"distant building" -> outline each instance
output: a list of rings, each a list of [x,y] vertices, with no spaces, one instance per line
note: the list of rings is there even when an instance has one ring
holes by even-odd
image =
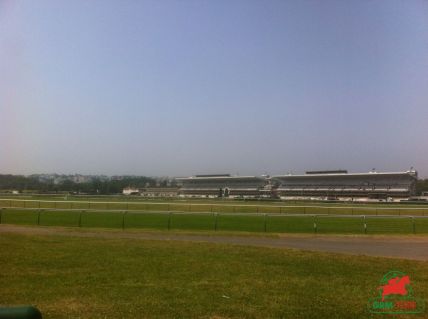
[[[279,197],[306,197],[337,198],[362,198],[385,199],[389,197],[394,197],[403,198],[415,195],[417,176],[417,171],[395,172],[385,172],[379,173],[374,171],[366,173],[348,173],[345,171],[325,171],[323,172],[311,172],[301,175],[282,175],[272,176],[271,180],[275,186],[275,191]]]
[[[122,193],[125,195],[140,195],[146,197],[174,197],[178,196],[179,188],[175,187],[151,187],[139,188],[131,187],[127,187],[123,189]]]
[[[267,182],[266,178],[253,176],[232,176],[229,174],[218,174],[214,175],[198,175],[190,177],[180,178],[176,178],[177,183],[181,186],[178,194],[183,197],[228,197],[232,198],[239,197],[245,198],[254,197],[260,197],[262,194]]]
[[[373,171],[365,173],[349,173],[345,170],[336,170],[334,171],[311,171],[298,175],[291,174],[271,176],[266,175],[260,176],[233,176],[229,174],[199,175],[177,178],[173,182],[177,183],[177,187],[151,187],[147,185],[143,188],[128,187],[122,190],[124,195],[136,194],[148,197],[177,197],[230,198],[271,198],[294,199],[314,199],[323,200],[328,199],[351,200],[362,200],[371,199],[388,200],[408,198],[416,194],[417,172],[412,170],[403,172],[377,172]]]
[[[132,187],[127,187],[123,189],[122,193],[125,195],[138,195],[140,194],[140,190],[138,188]]]
[[[79,184],[80,183],[86,183],[90,181],[90,177],[78,174],[71,176],[70,180],[74,182],[75,183]]]
[[[152,197],[174,197],[178,196],[179,188],[175,187],[147,187],[143,189],[141,189],[141,196]]]

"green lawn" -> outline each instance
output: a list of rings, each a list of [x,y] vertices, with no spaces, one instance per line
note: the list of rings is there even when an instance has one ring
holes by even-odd
[[[154,211],[165,212],[171,211],[176,212],[206,212],[229,213],[290,214],[328,214],[335,215],[339,214],[348,215],[387,215],[428,216],[428,205],[424,205],[379,203],[361,204],[355,203],[339,203],[283,202],[264,202],[250,201],[246,202],[235,200],[225,200],[201,199],[195,200],[159,199],[145,200],[132,197],[117,196],[97,197],[86,197],[49,198],[37,197],[26,198],[20,197],[8,198],[0,198],[0,207],[59,209],[114,210]]]
[[[52,226],[95,227],[104,228],[124,228],[128,229],[135,228],[164,230],[171,229],[210,231],[234,231],[280,233],[329,233],[360,234],[364,233],[373,234],[381,233],[386,234],[428,234],[428,218],[423,217],[415,218],[400,216],[392,217],[370,216],[365,217],[359,216],[348,217],[327,215],[323,216],[305,215],[296,216],[285,214],[280,214],[271,215],[267,214],[207,213],[187,213],[155,212],[113,211],[109,210],[99,211],[71,210],[3,209],[1,215],[1,223]]]
[[[241,318],[327,318],[332,319],[381,318],[368,313],[366,306],[369,299],[378,295],[379,280],[390,270],[400,270],[411,275],[413,294],[426,300],[428,296],[428,263],[395,259],[353,256],[325,253],[313,253],[282,249],[274,249],[200,243],[149,241],[129,239],[109,239],[1,234],[0,241],[1,286],[0,293],[0,304],[7,305],[34,304],[41,310],[45,319],[78,318]],[[422,318],[423,316],[408,315],[394,318]]]

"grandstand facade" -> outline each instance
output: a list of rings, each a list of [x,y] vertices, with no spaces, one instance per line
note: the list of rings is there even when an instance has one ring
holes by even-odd
[[[271,180],[275,185],[275,190],[278,197],[319,197],[335,199],[336,198],[363,198],[384,199],[391,197],[406,198],[415,194],[416,189],[417,171],[395,172],[389,172],[349,173],[345,171],[333,171],[331,172],[311,172],[301,175],[284,175],[272,176]]]
[[[269,181],[265,177],[249,176],[232,176],[228,174],[218,174],[216,175],[198,175],[190,177],[180,178],[175,179],[181,185],[179,195],[183,197],[228,197],[232,198],[239,197],[245,198],[254,197],[261,197],[265,192],[265,187]]]
[[[232,176],[228,174],[206,175],[199,175],[176,179],[179,185],[178,195],[182,197],[202,197],[259,198],[263,197],[282,198],[350,199],[359,198],[379,199],[396,198],[407,198],[416,194],[417,171],[391,172],[348,173],[345,169],[336,171],[314,171],[299,175],[295,175],[257,176]]]

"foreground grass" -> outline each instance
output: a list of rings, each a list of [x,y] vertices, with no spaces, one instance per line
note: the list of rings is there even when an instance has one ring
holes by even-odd
[[[2,305],[35,304],[42,310],[45,318],[266,318],[379,318],[379,314],[371,316],[366,309],[368,299],[377,295],[376,288],[382,275],[392,269],[404,271],[412,277],[414,294],[426,300],[428,293],[428,263],[394,259],[347,256],[335,254],[303,252],[288,250],[194,243],[149,241],[125,239],[108,239],[2,234],[0,241],[1,286],[0,297]],[[411,314],[408,318],[423,318]]]

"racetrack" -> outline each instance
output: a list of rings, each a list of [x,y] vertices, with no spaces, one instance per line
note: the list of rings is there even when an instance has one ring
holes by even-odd
[[[113,238],[121,238],[149,240],[202,242],[263,247],[278,248],[287,248],[358,255],[362,255],[408,259],[428,261],[428,236],[382,236],[360,235],[355,236],[331,235],[297,235],[283,234],[274,237],[270,236],[246,236],[215,234],[192,234],[157,232],[135,231],[99,230],[74,229],[59,227],[33,227],[9,225],[0,225],[0,233],[9,233],[35,235],[53,235],[78,237]]]

